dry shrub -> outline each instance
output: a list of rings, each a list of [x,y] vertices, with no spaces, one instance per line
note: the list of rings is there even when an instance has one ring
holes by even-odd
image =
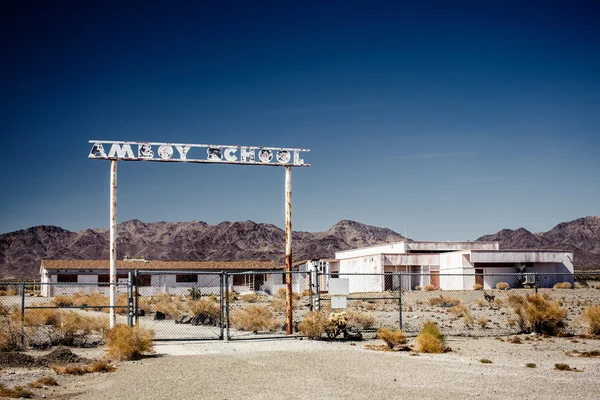
[[[303,290],[303,291],[301,295],[303,297],[308,297],[311,293],[311,291],[307,289]],[[316,292],[312,291],[312,295],[315,295],[315,293]]]
[[[187,307],[188,311],[194,316],[196,316],[200,314],[204,314],[218,321],[220,317],[220,305],[216,302],[208,298],[203,298],[198,300],[188,302]]]
[[[564,363],[556,363],[555,365],[555,369],[557,370],[564,371],[580,372],[583,371],[576,368],[570,367],[568,364]]]
[[[64,295],[57,295],[52,299],[52,303],[57,306],[59,307],[74,306],[73,297]]]
[[[483,289],[483,285],[479,284],[474,284],[473,287],[474,290],[481,290]]]
[[[375,325],[376,321],[371,313],[352,310],[347,312],[348,320],[348,325],[355,327],[361,330],[371,329]]]
[[[54,378],[50,377],[42,377],[44,378],[40,378],[33,382],[27,385],[33,388],[42,388],[45,386],[58,386],[57,382]]]
[[[298,326],[301,333],[306,336],[310,339],[317,339],[321,338],[323,334],[334,329],[334,325],[324,312],[308,312]]]
[[[424,353],[443,353],[446,349],[444,345],[444,338],[438,327],[434,322],[430,321],[425,321],[416,339],[416,345],[417,343],[416,351]]]
[[[104,311],[108,312],[110,309],[96,308],[95,307],[107,306],[111,303],[109,297],[97,292],[95,293],[78,292],[73,295],[73,305],[81,307],[85,307],[97,311]]]
[[[530,368],[535,368],[538,366],[534,363],[527,363],[526,362],[525,367]]]
[[[469,312],[468,308],[464,305],[463,304],[459,304],[452,307],[448,310],[455,318],[460,318],[469,313]]]
[[[33,396],[33,393],[20,386],[16,386],[12,389],[5,387],[5,385],[0,383],[0,397],[11,398],[29,398]]]
[[[23,346],[21,342],[22,338],[20,322],[17,320],[10,318],[0,319],[0,352],[10,351],[21,350]]]
[[[35,309],[26,311],[24,315],[24,324],[27,326],[32,326],[37,327],[46,325],[50,325],[54,326],[60,323],[61,315],[62,311],[57,309],[47,309],[44,308],[40,309]],[[20,319],[20,310],[14,312],[12,316],[13,319]]]
[[[525,303],[525,298],[522,296],[514,294],[510,294],[507,299],[509,305],[513,307],[526,304]]]
[[[496,289],[501,290],[507,290],[511,287],[510,286],[508,283],[504,282],[498,282],[496,285]]]
[[[596,283],[593,287],[595,289],[600,289],[600,282]]]
[[[486,358],[483,358],[479,360],[481,364],[482,363],[487,364],[491,364],[492,362],[491,360]]]
[[[450,297],[444,297],[441,293],[439,297],[433,297],[428,300],[430,305],[434,306],[445,307],[453,307],[461,303],[460,299],[458,299]]]
[[[377,332],[377,336],[386,343],[386,344],[390,349],[394,349],[396,346],[403,345],[407,343],[407,339],[405,333],[401,330],[397,329],[381,328]]]
[[[277,330],[280,326],[273,313],[268,307],[253,305],[233,312],[231,316],[231,324],[235,329],[257,333],[260,331],[267,331],[272,332]]]
[[[499,298],[495,298],[493,303],[493,307],[498,309],[503,307],[505,304],[504,300]]]
[[[249,294],[244,294],[240,295],[240,299],[245,302],[251,303],[255,303],[257,302],[259,298],[258,295],[257,295],[253,293],[247,293]]]
[[[277,291],[276,296],[277,298],[284,299],[286,298],[286,292],[287,294],[286,288],[281,288]],[[298,300],[300,299],[300,295],[298,293],[294,292],[292,292],[292,299],[294,300]]]
[[[595,305],[587,308],[582,312],[581,317],[585,326],[586,326],[590,335],[600,335],[600,305]]]
[[[87,373],[87,367],[79,364],[72,364],[62,365],[54,364],[49,366],[56,374],[61,375],[67,375],[65,374],[74,375],[82,375]]]
[[[143,352],[151,351],[153,347],[153,331],[137,326],[131,328],[126,325],[119,324],[107,332],[108,356],[116,360],[131,360],[140,358]]]
[[[9,286],[4,289],[0,289],[0,296],[13,296],[17,295],[17,291],[16,288]]]
[[[489,321],[489,319],[487,318],[478,318],[477,320],[477,324],[478,324],[480,328],[485,329]]]
[[[434,286],[430,284],[426,285],[423,288],[424,291],[434,291],[438,289]]]
[[[103,373],[112,372],[116,370],[116,368],[108,363],[107,361],[103,360],[95,362],[94,363],[87,367],[87,372],[92,373],[98,372],[99,373]]]
[[[555,335],[559,333],[565,325],[564,321],[567,313],[565,309],[562,308],[558,302],[551,301],[549,295],[545,294],[529,294],[523,299],[523,303],[516,303],[512,306],[517,317],[509,319],[509,325],[516,325],[525,333],[533,332],[550,335]]]
[[[506,341],[510,343],[517,344],[522,344],[523,342],[519,336],[509,336]]]
[[[552,287],[555,289],[571,289],[572,287],[571,283],[567,282],[559,282],[561,283],[557,283]]]
[[[155,305],[155,312],[160,312],[164,314],[166,318],[172,319],[176,319],[182,314],[182,310],[180,309],[180,305],[176,302],[162,302]]]
[[[271,304],[271,308],[275,310],[278,313],[285,313],[287,304],[285,298],[279,298],[277,299],[272,301]],[[292,302],[292,307],[293,309],[297,307],[297,301],[293,299]]]

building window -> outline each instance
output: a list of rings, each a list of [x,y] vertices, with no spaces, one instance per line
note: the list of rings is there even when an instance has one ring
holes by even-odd
[[[242,274],[238,275],[233,275],[233,285],[236,286],[242,286],[246,285],[246,275]]]
[[[141,287],[147,287],[151,286],[151,275],[139,275],[138,278],[138,286]]]
[[[57,277],[57,282],[60,283],[77,283],[78,279],[78,275],[76,274],[58,274]]]
[[[337,272],[332,272],[331,274],[331,278],[337,279],[338,277],[339,279],[339,273]]]
[[[176,282],[179,283],[197,283],[198,279],[198,275],[192,274],[187,274],[179,275],[180,274],[176,275]]]
[[[98,275],[98,280],[99,286],[103,287],[105,286],[109,286],[110,280],[110,275],[108,274],[102,274]],[[118,274],[117,277],[117,282],[121,279],[128,279],[128,274]]]

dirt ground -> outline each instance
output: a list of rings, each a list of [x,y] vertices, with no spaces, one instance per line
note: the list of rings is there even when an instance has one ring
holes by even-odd
[[[35,398],[60,399],[186,399],[193,398],[220,399],[309,398],[328,399],[441,398],[451,398],[514,399],[547,397],[555,399],[598,399],[600,391],[600,357],[582,357],[585,352],[600,351],[600,340],[580,338],[543,338],[533,335],[519,335],[520,344],[509,342],[507,338],[459,338],[447,340],[452,352],[430,355],[407,352],[385,352],[366,349],[367,344],[381,344],[379,340],[348,342],[309,341],[305,339],[253,340],[230,342],[157,342],[153,356],[139,361],[121,362],[114,373],[94,373],[81,376],[58,376],[48,367],[3,367],[0,371],[0,382],[6,386],[25,385],[43,376],[53,376],[60,386],[31,389]],[[104,349],[72,349],[87,360],[104,356]],[[566,363],[577,371],[555,370],[556,363]],[[31,356],[40,356],[49,352],[29,351]],[[534,368],[525,367],[527,363],[536,364]],[[492,363],[482,363],[481,359],[488,359]]]

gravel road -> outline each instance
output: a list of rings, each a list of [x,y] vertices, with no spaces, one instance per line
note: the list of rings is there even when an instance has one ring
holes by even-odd
[[[453,352],[436,355],[412,355],[407,352],[384,352],[365,349],[365,341],[353,345],[346,343],[319,342],[304,340],[252,341],[225,343],[210,342],[177,344],[169,343],[156,345],[157,357],[121,364],[115,373],[68,378],[63,384],[73,399],[233,399],[341,399],[444,398],[517,399],[538,398],[567,399],[600,399],[600,359],[568,356],[566,352],[600,350],[600,341],[587,339],[542,339],[524,340],[522,344],[514,344],[490,338],[476,339],[449,340]],[[554,369],[554,363],[567,363],[583,372],[558,371]],[[535,363],[537,368],[526,368],[525,363]],[[481,358],[492,360],[491,364],[480,363]]]

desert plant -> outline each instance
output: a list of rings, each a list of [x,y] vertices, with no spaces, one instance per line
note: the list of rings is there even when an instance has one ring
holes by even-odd
[[[566,317],[566,310],[562,308],[558,302],[552,302],[547,294],[529,294],[524,298],[523,303],[516,303],[513,307],[516,317],[509,320],[509,324],[518,326],[523,333],[532,332],[551,335],[559,333],[565,325],[564,321]]]
[[[73,306],[73,297],[71,296],[61,295],[57,295],[52,299],[52,303],[58,307]]]
[[[220,317],[220,305],[216,302],[208,298],[204,298],[199,300],[191,301],[187,302],[187,309],[189,313],[195,316],[202,314],[204,314],[218,321]]]
[[[286,312],[287,303],[285,298],[279,298],[277,299],[272,301],[271,304],[271,308],[277,312],[277,313],[281,314]],[[292,307],[293,309],[297,307],[297,300],[292,299]]]
[[[256,333],[260,331],[268,331],[273,332],[280,326],[273,313],[268,307],[253,305],[234,311],[231,316],[231,323],[234,328],[245,331],[250,331]]]
[[[33,393],[27,390],[20,386],[16,386],[12,389],[7,388],[5,385],[0,383],[0,397],[11,398],[29,398],[33,396]]]
[[[482,363],[487,364],[491,364],[492,362],[491,360],[486,358],[483,358],[479,360],[481,364]]]
[[[489,321],[489,319],[487,318],[478,318],[477,320],[477,324],[478,324],[480,328],[485,329]]]
[[[530,368],[535,368],[538,366],[534,363],[527,363],[526,362],[525,367]]]
[[[301,333],[306,336],[310,339],[317,339],[321,338],[323,334],[334,329],[333,323],[324,312],[308,312],[298,326]]]
[[[0,352],[10,351],[21,350],[23,346],[22,341],[21,327],[19,321],[11,318],[5,319],[0,319]]]
[[[600,289],[600,282],[596,283],[593,287],[595,289]]]
[[[48,376],[46,377],[40,378],[33,382],[27,385],[33,388],[42,388],[45,386],[58,386],[58,385],[57,381],[53,378]]]
[[[581,317],[585,326],[586,326],[590,335],[600,335],[600,305],[595,305],[587,308],[582,312]]]
[[[54,364],[49,366],[56,374],[61,375],[82,375],[87,373],[87,367],[79,364],[70,364],[64,365]]]
[[[116,368],[104,360],[102,360],[95,362],[87,367],[87,372],[92,373],[98,372],[103,373],[108,372],[112,372],[116,370]]]
[[[201,298],[201,292],[200,288],[196,287],[193,287],[188,290],[188,296],[193,300],[197,300]]]
[[[308,297],[311,293],[311,291],[307,289],[303,290],[303,291],[301,295],[303,297]],[[313,296],[315,294],[314,289],[312,292]]]
[[[436,287],[430,284],[426,285],[423,288],[424,291],[433,291],[437,290]]]
[[[555,369],[558,370],[562,371],[566,371],[581,372],[581,371],[576,368],[570,367],[568,364],[564,363],[556,363],[555,365]]]
[[[416,339],[416,351],[424,353],[441,353],[445,351],[444,341],[444,337],[440,331],[438,326],[434,322],[430,321],[425,321]]]
[[[402,330],[396,329],[384,328],[380,328],[377,332],[377,336],[386,343],[386,344],[390,349],[394,349],[397,345],[403,345],[407,343],[407,339],[405,334]]]
[[[277,291],[276,296],[277,298],[284,299],[286,298],[286,292],[287,294],[286,288],[281,288]],[[300,295],[298,293],[294,292],[292,292],[292,299],[294,300],[298,300],[300,299]]]
[[[446,307],[453,307],[461,303],[460,299],[449,297],[444,297],[444,296],[440,294],[439,297],[433,297],[428,300],[429,304],[433,306]]]
[[[116,360],[122,360],[126,359],[130,360],[140,358],[143,352],[151,351],[153,347],[152,339],[153,335],[153,331],[137,326],[131,328],[126,325],[119,324],[107,332],[108,356]]]
[[[507,290],[511,287],[510,286],[508,283],[504,282],[498,282],[496,285],[496,289],[501,290]]]
[[[474,284],[473,287],[474,290],[481,290],[483,289],[483,285],[479,284]]]
[[[558,289],[571,289],[572,287],[571,283],[567,282],[559,282],[554,285],[553,288]]]
[[[348,320],[348,325],[355,327],[361,330],[364,330],[372,328],[375,325],[376,321],[374,317],[371,313],[352,310],[347,312]]]
[[[257,295],[253,293],[246,293],[248,294],[244,294],[240,295],[240,299],[245,302],[251,303],[255,303],[257,302],[259,298],[258,295]]]
[[[465,305],[461,304],[457,304],[449,309],[449,313],[453,315],[456,318],[460,318],[469,313],[468,309]]]

